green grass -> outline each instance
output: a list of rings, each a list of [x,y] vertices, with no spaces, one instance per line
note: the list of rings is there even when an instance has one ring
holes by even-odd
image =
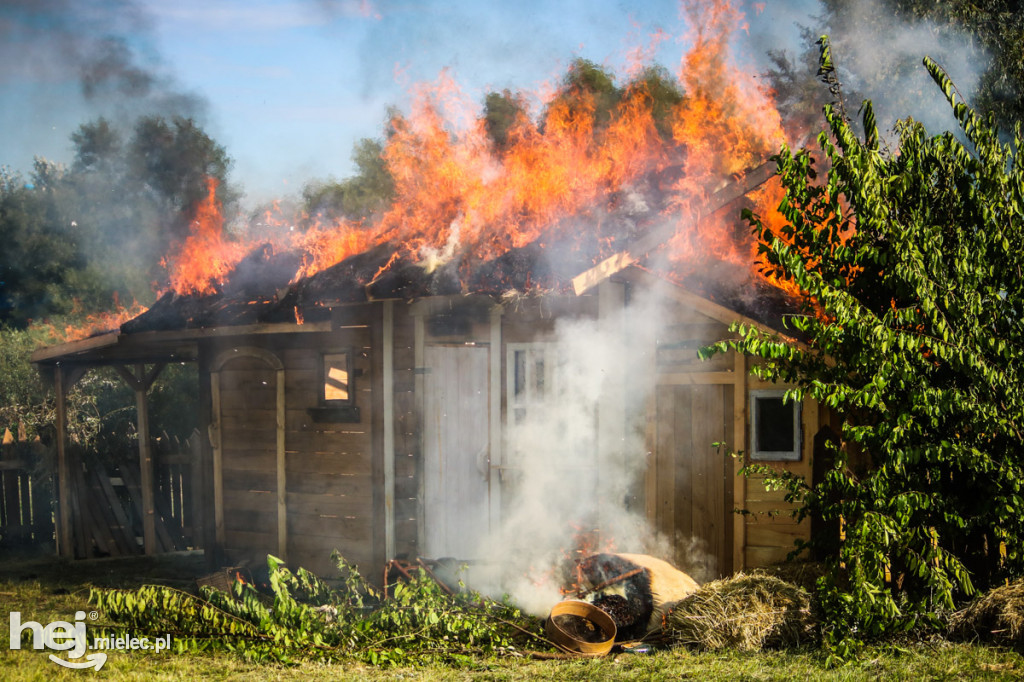
[[[836,669],[826,669],[820,652],[810,650],[756,653],[701,653],[678,649],[648,654],[619,654],[596,660],[535,660],[527,658],[470,659],[459,666],[404,668],[374,668],[354,663],[327,665],[304,663],[291,666],[249,663],[229,653],[187,654],[140,652],[111,652],[100,672],[63,669],[47,659],[46,652],[29,649],[10,651],[7,623],[0,623],[0,680],[73,680],[91,676],[112,680],[214,679],[255,680],[406,680],[681,680],[907,680],[1018,679],[1024,676],[1024,658],[1016,651],[976,644],[952,643],[939,639],[930,642],[868,648],[858,661]],[[87,599],[91,587],[133,587],[151,582],[187,588],[195,578],[208,572],[200,554],[179,554],[160,557],[64,562],[51,558],[30,559],[0,555],[0,615],[19,610],[24,621],[72,620],[75,610],[91,611]]]

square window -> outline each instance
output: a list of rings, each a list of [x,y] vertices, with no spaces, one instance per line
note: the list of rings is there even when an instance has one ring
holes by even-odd
[[[325,404],[333,405],[353,403],[353,391],[352,352],[332,352],[322,355],[322,393],[321,398]]]
[[[769,461],[799,461],[801,457],[801,406],[797,401],[785,401],[785,390],[758,390],[750,392],[751,440],[750,456],[752,460]]]

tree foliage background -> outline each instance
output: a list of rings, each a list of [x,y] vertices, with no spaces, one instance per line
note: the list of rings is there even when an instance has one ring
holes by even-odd
[[[803,513],[843,527],[844,535],[822,534],[814,538],[830,569],[819,590],[829,627],[826,640],[841,654],[860,638],[880,636],[928,622],[960,600],[1024,570],[1024,284],[1024,170],[1019,166],[1022,141],[1019,126],[1011,143],[1001,142],[994,115],[981,116],[962,102],[952,83],[933,61],[924,63],[951,105],[964,139],[950,133],[932,136],[911,119],[898,124],[899,148],[883,151],[870,101],[863,107],[863,140],[833,105],[824,108],[828,131],[818,136],[823,177],[812,152],[785,148],[776,159],[786,193],[781,208],[788,224],[777,232],[751,214],[772,274],[795,285],[808,296],[805,314],[791,319],[792,330],[807,342],[801,346],[755,328],[736,325],[738,340],[718,344],[713,350],[732,348],[761,358],[757,373],[766,379],[792,383],[791,399],[812,398],[843,415],[842,432],[832,445],[833,466],[817,484],[785,476],[777,482],[789,486],[791,497],[804,503]],[[823,71],[831,67],[827,41],[823,43]],[[856,457],[867,458],[871,467],[856,471]]]
[[[206,178],[217,179],[219,199],[229,208],[238,197],[228,178],[231,162],[225,150],[189,118],[145,116],[123,129],[102,118],[82,124],[72,136],[74,159],[70,169],[38,157],[29,177],[0,168],[0,277],[0,429],[22,430],[29,437],[52,442],[53,400],[28,361],[33,349],[65,340],[64,328],[78,328],[94,315],[134,301],[149,304],[166,275],[160,258],[186,235],[197,204],[206,194]],[[110,370],[93,370],[76,386],[69,401],[71,443],[113,460],[135,448],[133,395]],[[184,439],[195,425],[188,397],[195,395],[195,368],[168,367],[152,392],[155,431]]]
[[[770,64],[765,76],[777,94],[777,101],[788,127],[795,132],[794,138],[815,129],[822,108],[829,96],[814,82],[818,55],[814,43],[819,34],[831,35],[848,101],[855,104],[868,97],[874,100],[876,114],[883,128],[887,128],[898,118],[913,112],[931,117],[929,124],[937,131],[940,124],[955,129],[955,120],[940,117],[943,107],[940,99],[931,106],[933,91],[920,62],[921,55],[931,54],[936,60],[959,73],[960,88],[973,87],[962,92],[980,112],[994,114],[1004,134],[1009,134],[1015,123],[1024,119],[1024,13],[1018,5],[997,0],[933,2],[918,0],[821,0],[820,15],[807,19],[802,28],[804,50],[793,52],[780,45],[768,52]]]

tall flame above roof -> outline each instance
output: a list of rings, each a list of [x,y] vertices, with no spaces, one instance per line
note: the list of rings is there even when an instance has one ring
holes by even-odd
[[[382,156],[395,185],[395,199],[382,213],[363,221],[342,220],[317,225],[274,246],[275,250],[301,253],[301,264],[292,281],[312,276],[352,256],[390,243],[394,252],[378,276],[398,262],[418,262],[429,271],[462,254],[471,254],[474,262],[489,261],[534,242],[570,239],[575,231],[582,240],[597,240],[610,250],[615,239],[602,230],[602,218],[610,212],[631,213],[639,226],[669,222],[679,226],[670,247],[674,270],[708,258],[754,268],[757,244],[747,230],[736,230],[735,214],[693,221],[688,209],[730,178],[764,161],[785,142],[780,119],[768,95],[751,75],[736,67],[729,51],[729,38],[741,27],[742,15],[726,0],[707,3],[685,0],[681,9],[692,27],[689,48],[671,85],[682,94],[668,103],[651,90],[659,84],[637,69],[610,110],[599,99],[600,93],[567,81],[534,118],[524,113],[514,120],[500,149],[488,136],[483,117],[465,114],[471,108],[447,74],[432,85],[417,86],[409,115],[393,117]],[[205,203],[196,219],[194,233],[171,259],[171,289],[180,294],[208,294],[221,288],[230,270],[255,247],[221,237],[222,220],[214,208]],[[771,216],[781,195],[776,183],[751,196],[760,214]]]

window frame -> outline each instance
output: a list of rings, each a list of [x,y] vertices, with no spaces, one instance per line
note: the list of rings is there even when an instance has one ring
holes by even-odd
[[[338,348],[321,351],[319,355],[318,374],[318,402],[321,407],[338,407],[351,406],[355,404],[355,389],[354,354],[354,348]],[[328,399],[326,389],[328,356],[344,355],[346,359],[346,369],[348,376],[348,397],[344,399]]]
[[[802,431],[802,405],[800,401],[792,400],[785,400],[786,389],[759,389],[749,391],[750,437],[750,445],[749,456],[751,461],[801,461],[803,444]],[[793,419],[792,423],[794,450],[778,451],[759,450],[758,445],[758,417],[757,400],[764,398],[776,399],[782,398],[785,405],[792,406]]]

